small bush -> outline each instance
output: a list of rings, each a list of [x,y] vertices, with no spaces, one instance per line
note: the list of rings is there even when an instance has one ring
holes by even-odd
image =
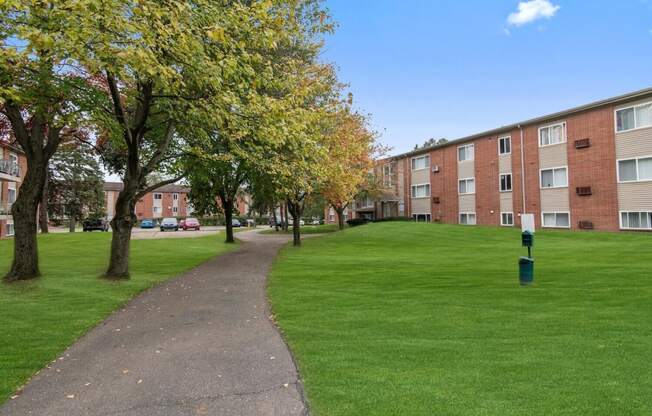
[[[356,219],[351,219],[346,221],[347,224],[352,227],[366,224],[370,221],[369,220],[364,218],[354,218]]]
[[[373,222],[381,222],[400,221],[413,221],[413,219],[409,217],[397,216],[393,217],[387,217],[373,220]]]

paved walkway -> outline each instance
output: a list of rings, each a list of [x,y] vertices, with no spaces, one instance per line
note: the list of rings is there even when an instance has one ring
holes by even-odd
[[[269,318],[270,313],[265,296],[266,275],[279,248],[289,240],[289,236],[261,235],[254,232],[243,232],[236,236],[246,243],[237,251],[215,258],[181,277],[161,285],[132,300],[124,309],[114,314],[67,350],[62,357],[33,379],[18,398],[8,401],[0,410],[0,415],[77,416],[93,416],[256,415],[307,415],[295,365],[285,344]]]

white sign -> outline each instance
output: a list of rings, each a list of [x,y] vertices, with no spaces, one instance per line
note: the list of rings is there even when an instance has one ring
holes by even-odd
[[[528,231],[532,233],[535,233],[535,219],[534,214],[521,214],[521,220],[522,232]]]

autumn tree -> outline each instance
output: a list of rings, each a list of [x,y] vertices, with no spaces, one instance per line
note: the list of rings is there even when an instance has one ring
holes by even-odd
[[[340,229],[344,229],[344,211],[352,200],[360,193],[363,187],[368,181],[370,172],[373,168],[373,155],[375,148],[375,134],[369,129],[367,119],[363,115],[352,110],[349,101],[331,115],[330,128],[325,137],[325,142],[327,147],[324,178],[321,184],[321,192],[324,198],[338,215],[338,224]]]
[[[37,0],[0,1],[0,40],[2,44],[0,51],[0,112],[11,126],[11,135],[22,149],[27,161],[27,170],[16,200],[12,207],[15,230],[13,263],[4,280],[9,281],[32,278],[40,275],[37,244],[37,210],[42,197],[49,162],[64,137],[74,136],[76,127],[82,123],[86,101],[93,93],[77,70],[83,46],[90,39],[98,40],[92,31],[93,7],[102,2],[95,0],[68,2],[62,0],[45,2]]]

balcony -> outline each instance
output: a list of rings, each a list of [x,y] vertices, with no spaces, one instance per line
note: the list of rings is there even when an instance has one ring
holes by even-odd
[[[0,177],[7,175],[14,178],[19,178],[21,174],[20,167],[16,161],[8,159],[2,159],[0,162]]]

